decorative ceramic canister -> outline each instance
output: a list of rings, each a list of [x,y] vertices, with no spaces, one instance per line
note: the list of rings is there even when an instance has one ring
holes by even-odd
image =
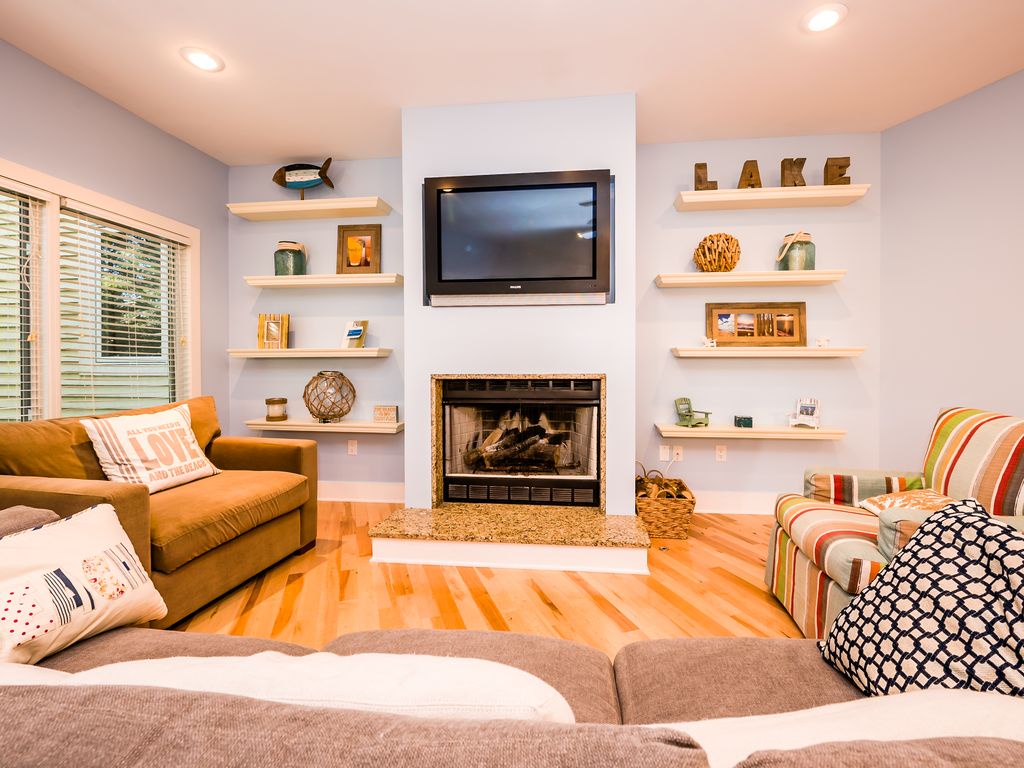
[[[780,248],[776,266],[778,270],[815,270],[815,245],[812,241],[810,233],[800,231],[786,235]]]
[[[265,398],[266,409],[267,407],[266,421],[270,422],[287,420],[287,398],[279,397]]]
[[[292,241],[279,241],[274,255],[275,275],[279,276],[286,275],[306,275],[307,257],[305,247],[303,243]]]

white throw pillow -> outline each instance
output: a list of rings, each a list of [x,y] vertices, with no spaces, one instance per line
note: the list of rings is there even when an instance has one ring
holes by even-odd
[[[520,669],[486,659],[393,654],[363,654],[344,656],[324,652],[294,657],[276,652],[264,652],[245,657],[179,657],[121,662],[55,678],[52,670],[42,670],[35,681],[22,670],[0,669],[0,684],[128,685],[161,687],[236,695],[297,705],[381,712],[419,717],[480,720],[509,719],[575,723],[574,714],[563,696],[548,683]]]
[[[0,538],[0,662],[33,663],[80,640],[111,628],[159,619],[166,615],[166,606],[139,560],[111,505],[101,504],[47,525]]]
[[[219,473],[200,448],[191,427],[191,415],[187,403],[164,411],[99,419],[81,419],[81,423],[91,441],[104,473],[109,480],[116,482],[146,484],[151,493]]]
[[[818,744],[864,740],[877,741],[894,741],[954,737],[987,737],[1024,741],[1024,700],[1003,694],[954,689],[934,688],[929,690],[875,697],[779,714],[715,719],[690,722],[651,725],[654,727],[669,727],[686,733],[696,740],[707,754],[710,768],[722,768],[735,765],[755,752],[766,750],[795,750]]]

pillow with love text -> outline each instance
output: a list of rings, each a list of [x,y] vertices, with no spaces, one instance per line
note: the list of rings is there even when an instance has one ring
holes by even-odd
[[[145,484],[151,493],[184,484],[219,472],[204,454],[199,446],[191,427],[191,416],[188,405],[184,404],[164,411],[98,419],[82,419],[81,423],[91,441],[105,475],[110,481]]]

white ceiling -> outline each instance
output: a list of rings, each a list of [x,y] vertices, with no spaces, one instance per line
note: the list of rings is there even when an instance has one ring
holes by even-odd
[[[815,0],[363,0],[37,0],[0,0],[0,37],[170,133],[230,165],[272,163],[298,159],[383,157],[400,155],[400,108],[408,106],[551,98],[635,91],[638,102],[638,139],[640,143],[881,130],[1024,68],[1024,0],[846,0],[851,12],[841,27],[814,36],[798,25]],[[182,46],[202,46],[225,58],[227,69],[211,76],[187,66],[177,54]]]

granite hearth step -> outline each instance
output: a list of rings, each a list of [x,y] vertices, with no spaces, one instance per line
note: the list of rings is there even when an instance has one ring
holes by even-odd
[[[650,540],[640,521],[634,515],[607,515],[592,509],[547,506],[448,504],[436,509],[408,508],[398,510],[369,531],[371,538],[464,542],[622,548],[649,548]]]

